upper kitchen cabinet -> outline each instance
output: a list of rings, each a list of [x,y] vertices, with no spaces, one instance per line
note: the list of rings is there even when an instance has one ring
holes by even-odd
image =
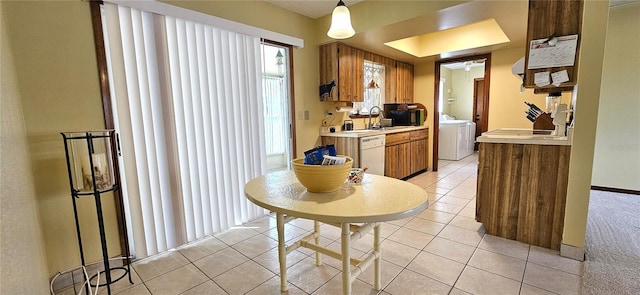
[[[408,103],[414,101],[414,68],[412,64],[405,63],[401,62],[396,62],[396,88],[395,103]]]
[[[321,100],[326,101],[335,101],[360,102],[364,100],[364,51],[335,42],[328,44],[319,47],[320,88]],[[331,84],[335,81],[335,85]]]
[[[583,1],[565,0],[561,1],[529,1],[526,54],[525,55],[524,87],[534,88],[535,92],[550,92],[571,91],[576,84],[578,69],[577,64],[581,35]],[[541,82],[543,75],[549,77],[548,82]],[[566,71],[566,79],[555,81],[563,76],[564,71]],[[553,85],[561,81],[559,85]],[[570,56],[575,53],[575,57]]]
[[[385,103],[395,103],[397,95],[397,85],[396,87],[397,80],[396,75],[397,71],[396,66],[396,61],[390,58],[383,58],[383,63],[385,66]]]

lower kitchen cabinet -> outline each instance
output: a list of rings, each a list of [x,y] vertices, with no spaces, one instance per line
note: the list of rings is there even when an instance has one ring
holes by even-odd
[[[360,167],[359,150],[359,138],[355,137],[338,137],[322,136],[322,145],[333,144],[336,148],[337,154],[347,156],[353,158],[353,167]]]
[[[427,170],[428,152],[428,129],[424,128],[418,130],[411,128],[414,130],[391,133],[386,133],[385,144],[384,175],[393,178],[402,179],[414,174]],[[352,157],[354,161],[353,167],[361,167],[360,154],[360,142],[358,137],[346,137],[322,135],[321,138],[323,145],[331,144],[335,145],[338,154]]]
[[[401,174],[398,169],[399,165],[397,164],[399,152],[399,144],[393,145],[387,145],[385,148],[385,176],[396,178]]]
[[[410,171],[410,142],[401,143],[385,147],[385,176],[401,179],[411,174]]]
[[[385,176],[396,178],[402,178],[409,175],[410,164],[409,160],[410,138],[410,132],[399,132],[401,133],[386,134],[385,155]]]
[[[424,170],[427,168],[427,155],[428,133],[428,129],[420,129],[422,130],[389,134],[386,136],[385,157],[385,176],[401,179]]]
[[[426,169],[427,169],[428,158],[427,154],[428,148],[428,129],[410,132],[410,153],[411,157],[410,166],[410,174],[414,174]]]

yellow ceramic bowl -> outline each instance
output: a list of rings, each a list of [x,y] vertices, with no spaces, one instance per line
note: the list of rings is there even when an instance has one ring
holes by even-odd
[[[342,186],[350,172],[353,162],[352,158],[344,156],[339,156],[347,159],[345,164],[337,165],[304,165],[304,158],[299,158],[292,160],[293,170],[300,183],[310,192],[322,193],[327,192],[332,192],[337,190]]]

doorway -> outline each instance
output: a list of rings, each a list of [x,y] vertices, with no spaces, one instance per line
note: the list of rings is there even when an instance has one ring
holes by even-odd
[[[435,62],[434,100],[433,132],[432,159],[432,171],[438,171],[438,164],[439,130],[441,117],[449,119],[462,120],[468,120],[476,123],[476,128],[475,137],[479,136],[482,132],[486,132],[488,127],[489,86],[490,80],[491,54],[483,54],[472,56],[446,59],[440,60]],[[463,71],[463,78],[470,83],[469,89],[460,90],[456,91],[451,85],[456,80],[451,77],[447,77],[449,72],[457,70]],[[479,74],[474,75],[473,72],[478,71],[477,67],[482,67]],[[458,73],[458,77],[462,74]]]
[[[264,119],[267,161],[267,171],[273,171],[286,170],[290,169],[290,161],[295,153],[295,146],[294,129],[292,117],[293,103],[292,93],[291,72],[292,67],[291,62],[290,47],[278,44],[265,42],[261,45],[261,49],[263,58],[262,73],[262,84],[264,104]]]
[[[476,124],[475,134],[475,138],[479,137],[482,133],[487,131],[488,127],[488,96],[485,95],[485,78],[484,77],[480,78],[474,78],[473,97],[473,112],[472,116],[473,120]],[[474,151],[478,151],[478,144],[476,141],[474,144]]]

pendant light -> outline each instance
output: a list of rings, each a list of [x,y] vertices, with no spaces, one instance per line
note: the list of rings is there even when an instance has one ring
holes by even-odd
[[[332,14],[332,20],[331,25],[327,34],[330,38],[339,39],[344,39],[352,37],[355,33],[355,32],[351,24],[350,13],[344,2],[340,0],[337,5]]]

